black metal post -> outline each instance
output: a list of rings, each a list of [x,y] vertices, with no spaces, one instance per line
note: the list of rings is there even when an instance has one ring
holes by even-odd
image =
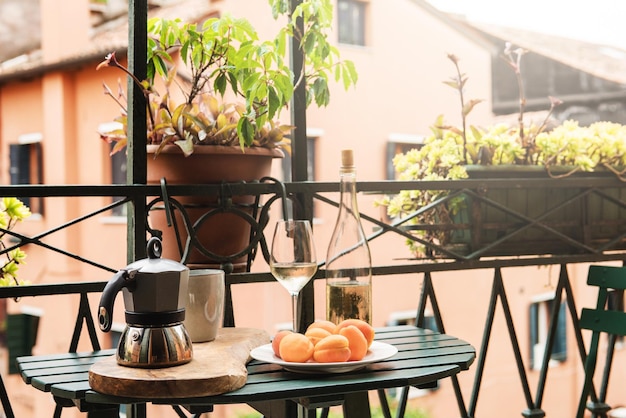
[[[303,79],[296,87],[293,95],[291,110],[292,125],[296,127],[293,132],[292,151],[292,179],[294,182],[307,180],[307,144],[306,121],[306,84]],[[304,66],[304,55],[300,45],[299,39],[292,38],[291,43],[291,67],[297,82]],[[301,34],[304,29],[302,19],[300,17],[296,22],[297,29]],[[302,0],[291,0],[291,13],[302,2]]]
[[[129,77],[128,84],[128,92],[129,104],[128,109],[127,184],[146,184],[147,179],[146,128],[146,98],[140,88]],[[147,74],[147,0],[130,0],[128,7],[129,31],[128,63],[129,69],[139,80],[145,79]],[[133,207],[128,214],[128,253],[127,257],[129,262],[146,257],[146,229],[145,225],[146,211],[146,200],[144,196],[136,196],[133,201]]]
[[[308,169],[306,115],[306,84],[303,79],[296,87],[292,98],[291,113],[292,125],[296,127],[293,132],[291,168],[293,182],[308,181]],[[299,327],[303,329],[314,320],[314,303],[313,280],[301,290],[301,309],[299,321]],[[298,39],[291,38],[291,67],[297,81],[304,68],[304,55]],[[295,207],[306,208],[303,213],[294,213],[295,218],[312,220],[312,202],[306,203],[307,195],[300,193],[295,195],[295,199],[300,203]],[[296,22],[299,34],[303,32],[304,28],[302,19],[300,17]],[[291,0],[291,13],[302,1],[300,0]]]

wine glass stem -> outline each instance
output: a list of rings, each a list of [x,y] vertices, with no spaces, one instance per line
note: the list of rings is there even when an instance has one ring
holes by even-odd
[[[298,326],[298,315],[299,311],[298,306],[298,292],[294,292],[296,293],[291,293],[292,305],[293,328],[294,333],[299,331]]]

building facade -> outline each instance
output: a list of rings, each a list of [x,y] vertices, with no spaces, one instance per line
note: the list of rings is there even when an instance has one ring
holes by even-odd
[[[322,109],[310,108],[307,113],[307,133],[310,143],[310,175],[314,181],[337,181],[341,149],[354,148],[359,180],[393,179],[392,155],[419,144],[439,114],[444,114],[452,125],[460,122],[457,92],[441,83],[455,75],[448,54],[457,55],[463,72],[469,76],[465,96],[486,100],[471,113],[471,124],[491,124],[499,114],[514,113],[515,92],[499,58],[506,39],[436,11],[423,1],[338,0],[335,4],[336,16],[335,37],[343,58],[353,60],[360,75],[356,88],[345,91],[338,85],[332,87],[330,106]],[[98,129],[119,115],[119,107],[103,93],[102,82],[115,87],[120,74],[114,70],[96,72],[96,66],[109,52],[126,50],[128,30],[124,6],[112,1],[107,9],[86,0],[67,2],[41,0],[41,46],[0,65],[0,181],[4,184],[109,184],[121,178],[109,154],[111,146],[99,138]],[[566,63],[542,51],[529,56],[528,69],[544,68],[551,76],[529,75],[528,86],[545,79],[545,85],[529,94],[530,110],[540,112],[548,94],[571,94],[571,105],[556,117],[577,114],[587,119],[610,118],[624,123],[625,82]],[[505,272],[506,290],[518,296],[511,302],[521,341],[528,341],[524,354],[532,386],[539,380],[537,369],[547,334],[547,314],[554,302],[554,287],[560,273],[556,267],[510,269]],[[436,286],[444,290],[438,303],[447,311],[445,331],[480,346],[493,274],[481,270],[462,273],[436,273]],[[122,267],[126,265],[126,217],[112,212],[46,237],[51,244],[102,263]],[[272,334],[290,319],[290,300],[279,284],[249,284],[233,290],[237,325],[263,328]],[[551,385],[543,403],[550,416],[572,417],[582,379],[568,323],[563,324],[558,338],[559,350],[552,356]],[[524,408],[522,395],[509,402],[508,392],[521,390],[515,376],[513,356],[504,336],[489,347],[489,361],[494,363],[483,379],[483,385],[492,387],[480,402],[490,408],[478,411],[484,417],[515,416]],[[35,308],[42,313],[35,353],[62,352],[70,339],[78,301],[58,297],[7,302],[10,314]],[[189,0],[180,4],[172,0],[152,9],[156,15],[194,19],[225,12],[248,17],[263,35],[272,36],[275,26],[266,3],[253,0]],[[374,326],[404,322],[414,317],[423,277],[408,277],[374,280]],[[38,248],[28,248],[28,262],[21,274],[33,283],[109,280],[111,273]],[[21,227],[25,234],[48,230],[111,202],[109,196],[78,199],[47,198],[29,203],[35,215]],[[52,413],[50,399],[28,388],[13,374],[7,380],[17,415],[37,417]],[[443,381],[436,390],[417,393],[411,403],[424,409],[433,417],[454,416],[456,411],[451,384]],[[323,258],[337,212],[332,207],[315,207],[315,233],[318,254]],[[373,264],[380,265],[411,256],[401,240],[372,242]],[[592,304],[595,296],[585,288],[586,265],[569,271],[582,304]],[[359,195],[359,208],[376,219],[386,216],[369,195]],[[316,282],[316,316],[324,317],[324,287]],[[469,394],[473,377],[471,370],[459,376],[462,389]],[[504,318],[498,314],[493,332],[506,334]],[[285,179],[284,167],[275,163],[274,176]],[[575,81],[558,85],[566,73]],[[267,270],[261,259],[252,269]],[[228,412],[217,409],[213,416],[228,416]],[[117,322],[124,323],[121,311],[116,313]],[[104,346],[111,337],[101,335]]]

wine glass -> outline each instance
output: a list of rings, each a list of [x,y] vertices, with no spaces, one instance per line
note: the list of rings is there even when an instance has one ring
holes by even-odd
[[[281,220],[276,223],[270,254],[270,268],[273,275],[290,293],[292,300],[293,330],[298,332],[298,302],[299,292],[310,280],[317,270],[317,263],[311,225],[308,220]]]

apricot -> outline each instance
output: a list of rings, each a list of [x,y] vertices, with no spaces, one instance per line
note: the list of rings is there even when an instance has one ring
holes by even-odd
[[[313,355],[314,349],[313,343],[305,335],[298,333],[293,333],[285,335],[280,342],[279,349],[280,357],[287,362],[298,362],[303,363],[309,361]]]
[[[365,356],[368,350],[368,345],[367,341],[365,337],[360,329],[353,325],[349,325],[340,329],[339,334],[346,337],[349,342],[349,346],[351,353],[349,361],[357,361],[362,360]]]
[[[328,334],[333,334],[335,330],[336,324],[330,321],[324,320],[317,320],[310,324],[307,328],[307,332],[309,329],[316,328],[321,328],[326,330],[330,333]]]
[[[347,319],[340,322],[335,328],[334,333],[339,334],[340,330],[345,327],[352,325],[356,326],[363,334],[367,342],[367,347],[369,348],[374,340],[375,332],[374,328],[370,324],[365,321],[357,319]]]
[[[315,346],[313,356],[314,360],[321,363],[347,362],[351,355],[348,339],[344,336],[335,334],[326,337],[319,341]]]
[[[293,332],[289,330],[282,330],[278,332],[277,332],[274,337],[272,341],[272,348],[275,355],[280,358],[279,347],[281,341],[283,337]]]
[[[322,339],[333,334],[330,332],[323,328],[317,328],[313,327],[315,328],[308,328],[305,334],[311,341],[315,346],[321,339]]]

